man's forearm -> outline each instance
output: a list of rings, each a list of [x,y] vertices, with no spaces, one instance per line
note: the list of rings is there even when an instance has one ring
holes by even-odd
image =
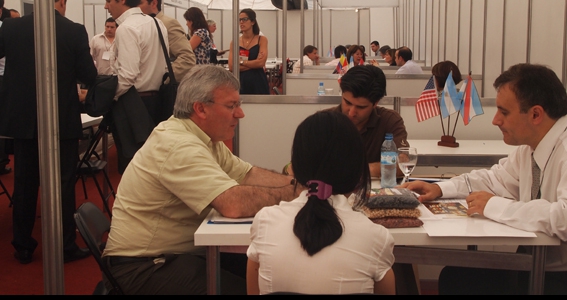
[[[294,199],[299,192],[295,190],[294,185],[288,184],[278,187],[268,187],[244,185],[235,186],[222,193],[210,204],[225,217],[235,218],[248,217],[254,216],[261,208],[278,204],[282,201],[289,201]]]
[[[293,177],[265,169],[257,167],[253,167],[247,174],[241,184],[246,185],[250,185],[268,187],[280,187],[285,185],[289,185]]]

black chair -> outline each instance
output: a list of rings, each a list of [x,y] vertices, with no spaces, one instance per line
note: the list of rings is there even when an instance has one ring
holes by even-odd
[[[108,267],[103,261],[101,256],[106,244],[106,239],[110,229],[110,221],[98,207],[91,202],[86,202],[80,206],[74,214],[74,218],[79,232],[93,256],[97,262],[101,270],[104,275],[112,285],[113,289],[112,290],[108,290],[102,281],[98,283],[93,294],[124,294],[121,287],[113,276]]]
[[[12,198],[5,186],[2,182],[0,178],[0,187],[2,188],[2,192],[1,190],[0,195],[5,194],[8,198],[10,202],[9,207],[12,207],[13,203]]]
[[[107,162],[101,158],[96,149],[100,141],[108,131],[106,127],[102,123],[94,134],[90,128],[91,133],[87,135],[90,140],[88,146],[79,161],[77,169],[77,180],[81,179],[83,186],[83,191],[86,199],[89,199],[86,191],[85,178],[92,177],[103,202],[104,207],[109,216],[112,217],[110,207],[108,201],[111,196],[115,198],[115,192],[110,181],[106,168]],[[109,190],[109,192],[105,194],[99,183],[97,176],[100,173],[102,173],[107,186]]]

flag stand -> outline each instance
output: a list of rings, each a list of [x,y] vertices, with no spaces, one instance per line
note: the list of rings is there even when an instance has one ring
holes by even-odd
[[[456,142],[456,138],[453,136],[444,135],[440,137],[442,138],[441,139],[438,143],[439,146],[453,147],[454,148],[459,147],[459,143]]]

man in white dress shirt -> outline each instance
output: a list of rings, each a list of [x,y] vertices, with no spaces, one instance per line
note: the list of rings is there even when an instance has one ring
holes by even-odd
[[[111,126],[113,135],[118,152],[118,165],[119,173],[123,172],[136,151],[143,143],[155,125],[160,122],[160,98],[158,92],[163,80],[163,76],[167,70],[167,66],[158,32],[158,26],[162,33],[168,53],[168,34],[167,29],[161,20],[153,18],[143,13],[139,6],[141,0],[106,0],[105,7],[115,20],[119,26],[116,31],[114,49],[116,60],[114,64],[114,72],[118,77],[118,83],[114,99],[119,102],[123,101],[120,106],[115,105],[112,110],[114,124]],[[145,110],[135,112],[131,110],[144,106]],[[127,93],[133,86],[137,91],[139,98],[132,91]],[[131,115],[117,117],[117,113],[126,113]],[[137,120],[132,123],[128,120]],[[139,103],[140,97],[143,104]],[[130,130],[134,126],[138,127]]]
[[[547,247],[544,294],[567,294],[567,111],[567,93],[561,81],[551,69],[541,65],[519,64],[509,68],[495,80],[494,86],[497,90],[496,104],[498,108],[492,123],[502,131],[505,144],[519,146],[508,157],[502,159],[490,169],[474,170],[468,174],[473,192],[469,194],[464,175],[455,177],[448,181],[431,184],[416,181],[402,185],[421,194],[419,201],[427,201],[439,198],[466,198],[468,205],[467,215],[476,214],[513,227],[532,232],[541,232],[561,239],[561,245]],[[439,294],[521,294],[527,292],[529,273],[503,270],[452,267],[445,267],[439,276]],[[524,253],[530,250],[520,246],[517,251]]]
[[[113,73],[113,68],[112,66],[115,60],[114,47],[114,42],[117,25],[116,21],[111,17],[105,21],[105,30],[103,33],[95,35],[91,40],[89,45],[91,50],[91,54],[96,65],[98,74],[101,75],[109,75]]]
[[[420,65],[419,65],[414,61],[412,60],[413,56],[412,51],[407,47],[403,46],[396,50],[395,55],[395,59],[396,65],[401,67],[396,72],[396,74],[423,74],[423,71]]]

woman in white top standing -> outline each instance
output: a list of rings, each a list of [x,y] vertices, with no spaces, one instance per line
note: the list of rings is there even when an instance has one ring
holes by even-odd
[[[366,203],[370,186],[370,176],[362,140],[354,124],[343,113],[320,111],[305,119],[297,128],[292,147],[292,164],[297,187],[302,186],[308,187],[295,200],[264,208],[256,214],[251,229],[251,243],[248,249],[247,282],[247,294],[265,294],[277,292],[291,292],[307,294],[351,294],[358,293],[395,294],[394,274],[391,268],[394,262],[393,248],[394,241],[388,230],[382,226],[371,222],[358,208]],[[347,199],[352,193],[355,200],[354,206]]]

